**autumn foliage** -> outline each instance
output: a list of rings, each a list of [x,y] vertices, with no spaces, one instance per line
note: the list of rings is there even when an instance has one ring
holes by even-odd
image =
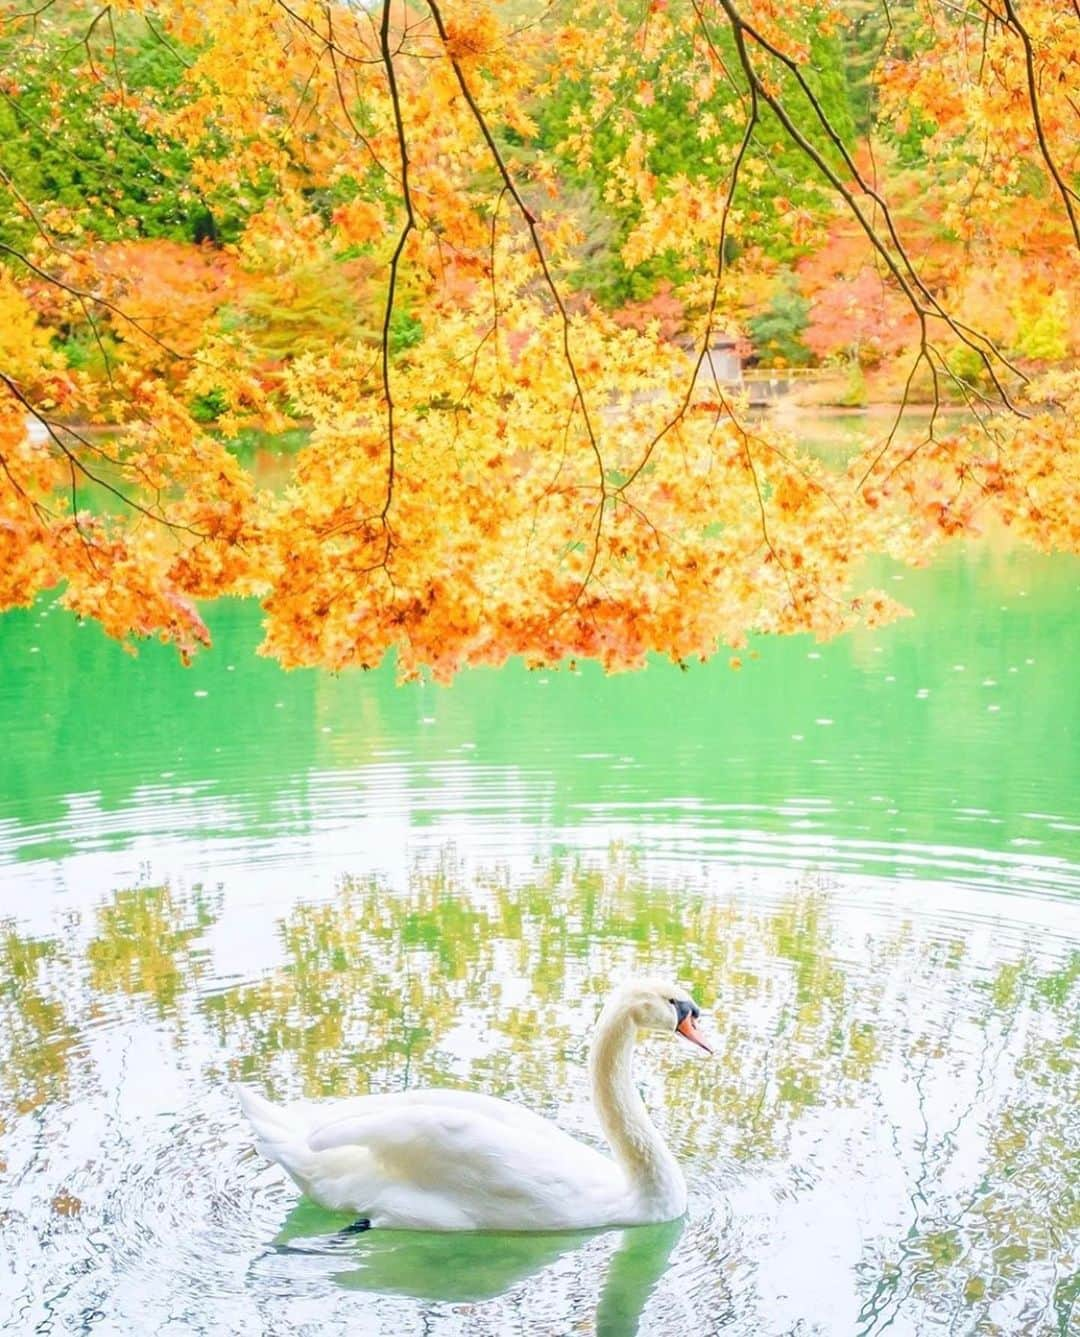
[[[65,605],[122,638],[163,635],[188,655],[207,639],[198,600],[256,594],[266,608],[266,650],[287,666],[374,667],[393,649],[401,674],[449,677],[465,664],[595,657],[611,668],[640,665],[653,650],[686,661],[761,632],[831,634],[896,614],[885,595],[859,586],[867,554],[924,561],[938,543],[1000,523],[1039,547],[1079,548],[1075,289],[1080,251],[1074,12],[1071,0],[1004,0],[968,10],[927,0],[866,31],[866,6],[686,0],[639,6],[450,0],[364,7],[304,0],[31,5],[3,0],[4,97],[22,137],[48,117],[74,154],[85,128],[128,176],[80,198],[58,166],[49,176],[11,137],[0,167],[0,608],[62,585]],[[719,332],[745,328],[751,293],[764,305],[781,279],[808,305],[803,345],[819,359],[895,364],[904,401],[857,460],[830,469],[703,372],[702,356]],[[249,435],[303,429],[284,487],[261,488],[244,459]],[[845,41],[865,57],[854,113],[834,109]],[[959,425],[931,411],[912,426],[905,408],[915,394],[967,410]],[[67,52],[67,84],[49,74],[49,51]],[[136,203],[152,172],[154,218]],[[592,283],[603,264],[619,283]]]

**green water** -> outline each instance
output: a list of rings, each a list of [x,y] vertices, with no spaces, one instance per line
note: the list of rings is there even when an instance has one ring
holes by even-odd
[[[157,645],[134,658],[47,604],[0,619],[0,1317],[11,1332],[623,1334],[1070,1333],[1080,1314],[1080,779],[1077,598],[1080,562],[976,547],[888,585],[918,617],[821,647],[804,640],[766,643],[734,673],[723,661],[685,673],[658,663],[642,674],[474,672],[447,688],[395,685],[390,670],[364,676],[286,675],[256,656],[258,609],[237,603],[209,610],[216,648],[185,672]],[[255,1156],[227,1083],[240,1077],[276,1096],[328,1096],[438,1083],[473,1087],[523,1101],[586,1139],[597,1138],[584,1067],[589,1029],[610,982],[640,968],[678,975],[702,1001],[718,1053],[711,1061],[662,1041],[641,1046],[638,1080],[692,1187],[687,1219],[666,1227],[565,1236],[350,1235]]]

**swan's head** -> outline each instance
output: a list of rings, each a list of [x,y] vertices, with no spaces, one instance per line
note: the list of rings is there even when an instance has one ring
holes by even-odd
[[[611,1004],[619,1008],[640,1031],[680,1035],[711,1054],[712,1050],[697,1025],[701,1013],[699,1007],[683,987],[671,981],[650,978],[629,981],[611,998]]]

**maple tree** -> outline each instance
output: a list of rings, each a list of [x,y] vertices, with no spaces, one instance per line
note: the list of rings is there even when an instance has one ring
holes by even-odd
[[[0,169],[0,608],[62,583],[64,604],[122,639],[160,634],[189,655],[208,638],[196,601],[226,594],[259,595],[266,611],[265,650],[286,665],[374,666],[393,648],[400,674],[448,677],[465,664],[594,656],[610,667],[638,666],[652,650],[685,660],[744,644],[749,631],[833,633],[895,615],[891,600],[858,584],[866,554],[925,560],[935,544],[997,520],[1041,547],[1080,547],[1074,422],[1080,399],[1068,303],[1054,294],[1076,281],[1080,238],[1074,81],[1076,12],[1070,0],[982,0],[970,10],[919,0],[895,23],[866,24],[866,5],[684,0],[562,8],[518,0],[386,0],[371,10],[322,0],[2,2],[5,106],[12,129]],[[871,284],[887,317],[878,343],[905,359],[903,402],[890,429],[838,474],[701,372],[715,334],[741,325],[747,291],[772,267],[825,245],[838,227],[861,239],[860,266],[828,300],[865,305]],[[309,432],[283,487],[261,487],[236,446],[250,428],[273,433],[300,424]],[[76,158],[80,132],[95,136],[92,182],[40,164],[25,144],[43,125]],[[904,408],[914,390],[967,405],[967,423],[904,431]],[[836,65],[857,46],[858,98],[844,105]],[[993,319],[981,322],[988,274],[1010,286]],[[665,337],[677,313],[691,354]],[[621,315],[605,305],[614,290],[634,302]]]

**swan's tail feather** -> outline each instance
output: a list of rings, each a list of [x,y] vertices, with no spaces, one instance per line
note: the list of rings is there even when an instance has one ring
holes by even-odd
[[[271,1144],[295,1140],[299,1131],[295,1121],[287,1108],[273,1104],[253,1089],[237,1083],[234,1088],[240,1104],[260,1141],[266,1144]]]
[[[373,1197],[369,1185],[370,1162],[355,1146],[319,1154],[309,1145],[313,1113],[303,1100],[287,1106],[276,1105],[251,1088],[237,1084],[234,1090],[256,1136],[256,1148],[266,1159],[279,1165],[303,1191],[330,1210],[364,1210]]]

